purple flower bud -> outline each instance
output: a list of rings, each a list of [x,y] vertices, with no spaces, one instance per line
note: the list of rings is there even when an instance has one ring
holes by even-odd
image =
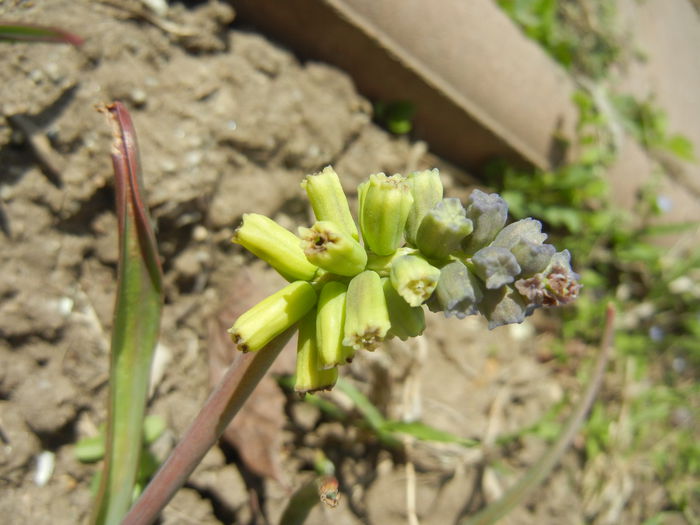
[[[511,249],[517,245],[522,239],[536,244],[541,244],[547,239],[547,235],[541,232],[542,224],[537,220],[530,218],[526,218],[510,224],[502,229],[496,236],[491,245]]]
[[[508,285],[496,290],[487,290],[482,301],[478,305],[479,310],[489,322],[488,327],[490,330],[503,325],[523,322],[526,316],[530,314],[532,310],[526,304],[524,298]]]
[[[571,270],[570,255],[567,249],[555,254],[545,269],[529,278],[520,279],[514,284],[518,291],[534,306],[556,306],[569,303],[577,297],[581,286],[578,282],[579,276]]]
[[[459,319],[477,313],[477,305],[483,298],[482,285],[461,261],[453,261],[442,268],[437,286],[428,304],[431,311],[442,311],[446,317],[455,316]]]
[[[484,282],[487,289],[497,289],[514,281],[516,276],[522,271],[515,257],[507,248],[500,247],[489,246],[478,251],[471,259],[474,271]]]
[[[472,220],[474,229],[471,235],[465,238],[462,244],[462,248],[467,254],[472,254],[487,245],[495,238],[497,233],[502,229],[507,219],[508,207],[506,202],[497,194],[487,194],[479,190],[474,190],[468,198],[468,206],[466,212],[466,217]]]
[[[556,248],[552,245],[548,244],[537,244],[527,240],[521,239],[511,250],[521,268],[521,276],[527,277],[544,270],[547,266],[556,252]]]

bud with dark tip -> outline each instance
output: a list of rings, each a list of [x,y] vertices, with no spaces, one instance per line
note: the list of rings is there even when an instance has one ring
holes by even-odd
[[[331,273],[346,276],[353,276],[365,269],[368,255],[360,243],[334,223],[329,221],[319,221],[310,228],[299,227],[299,235],[301,239],[301,246],[306,257],[311,263]]]
[[[350,281],[346,297],[346,315],[343,344],[354,351],[361,350],[375,350],[385,338],[391,326],[386,302],[380,278],[376,272],[368,270],[357,275]]]
[[[417,255],[406,255],[396,259],[392,265],[390,275],[391,283],[399,294],[409,305],[415,307],[419,306],[430,297],[436,287],[440,274],[440,270],[429,263],[422,257]]]
[[[308,261],[301,247],[299,238],[295,235],[267,217],[259,214],[244,214],[242,224],[235,230],[232,242],[239,244],[270,265],[289,281],[300,280],[311,280],[316,274],[318,267]]]
[[[317,296],[312,285],[304,281],[296,281],[261,301],[240,316],[228,331],[240,350],[244,352],[259,350],[273,339],[302,318],[315,304],[317,300]]]

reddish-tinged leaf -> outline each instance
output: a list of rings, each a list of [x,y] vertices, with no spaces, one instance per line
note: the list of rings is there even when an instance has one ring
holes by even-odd
[[[84,43],[84,39],[77,35],[55,27],[32,24],[0,22],[0,41],[21,42],[37,42],[64,43],[73,45],[79,47]]]
[[[119,237],[119,255],[116,296],[111,346],[109,414],[106,436],[105,461],[92,522],[99,524],[119,524],[132,502],[134,485],[139,467],[143,426],[152,359],[158,337],[163,299],[162,288],[162,273],[156,249],[155,238],[143,197],[138,150],[134,127],[126,108],[119,102],[101,109],[108,117],[113,129],[112,159],[115,177],[115,196]]]

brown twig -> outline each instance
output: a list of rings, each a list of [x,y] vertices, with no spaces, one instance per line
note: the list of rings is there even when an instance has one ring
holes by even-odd
[[[43,172],[52,184],[58,188],[62,188],[62,173],[64,166],[63,160],[60,157],[53,149],[48,138],[44,132],[26,116],[18,114],[9,116],[8,119],[12,126],[20,131],[24,136]]]

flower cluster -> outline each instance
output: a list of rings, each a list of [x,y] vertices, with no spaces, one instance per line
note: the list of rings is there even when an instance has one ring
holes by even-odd
[[[331,388],[337,379],[339,366],[351,361],[357,350],[374,350],[382,341],[395,336],[404,340],[422,334],[425,328],[424,303],[432,311],[459,318],[479,313],[489,321],[489,328],[522,321],[537,307],[564,304],[576,298],[580,287],[570,265],[569,251],[557,252],[546,240],[539,221],[529,218],[506,225],[508,208],[501,196],[473,190],[465,206],[456,198],[444,198],[438,170],[418,171],[407,176],[375,174],[359,186],[359,232],[336,172],[329,166],[319,173],[307,176],[302,183],[318,221],[309,228],[300,228],[297,236],[263,215],[246,214],[232,239],[275,268],[290,284],[241,315],[228,332],[241,351],[257,351],[296,322],[299,329],[295,390],[305,392]]]

